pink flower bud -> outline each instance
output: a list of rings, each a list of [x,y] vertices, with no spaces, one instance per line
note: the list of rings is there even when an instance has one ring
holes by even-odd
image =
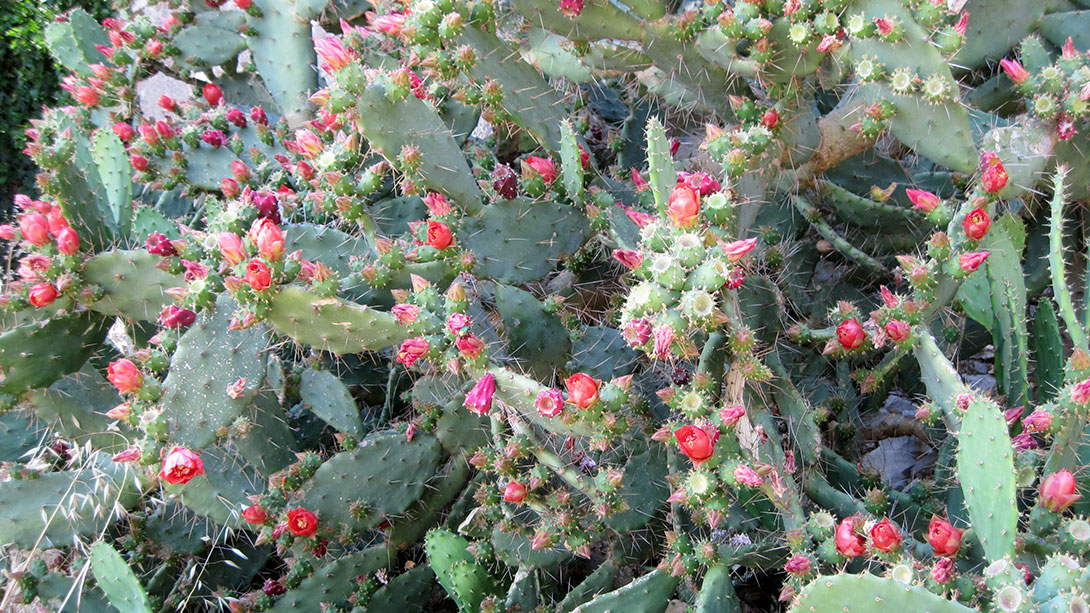
[[[759,487],[764,484],[762,477],[750,467],[744,464],[739,464],[734,469],[733,474],[738,483],[751,487]]]
[[[804,555],[795,555],[784,565],[784,570],[789,573],[798,576],[803,576],[807,574],[811,571],[811,561],[809,557]]]
[[[412,366],[419,359],[427,354],[430,348],[427,340],[421,337],[406,339],[400,347],[397,356],[397,362],[406,366],[407,368]]]
[[[886,333],[891,340],[895,342],[900,342],[908,338],[911,333],[911,329],[908,323],[895,319],[888,322],[884,328]]]
[[[1014,83],[1019,84],[1023,83],[1028,79],[1029,75],[1025,68],[1016,60],[1002,59],[1000,62],[1000,66],[1007,75]]]
[[[212,147],[219,148],[226,144],[227,140],[223,132],[219,130],[209,129],[204,132],[201,136],[201,140]]]
[[[153,232],[146,238],[145,247],[148,253],[165,257],[171,256],[176,254],[174,247],[164,234]]]
[[[936,209],[941,203],[941,199],[935,194],[926,190],[910,189],[906,189],[906,194],[914,206],[925,213],[929,213]]]
[[[1052,415],[1046,410],[1039,409],[1022,419],[1022,423],[1026,432],[1035,433],[1040,433],[1045,432],[1052,426]]]
[[[268,125],[268,119],[266,114],[262,107],[258,106],[253,106],[250,111],[250,119],[255,123],[259,125],[266,126]]]
[[[279,260],[283,255],[285,247],[285,240],[282,232],[277,224],[266,218],[257,218],[251,226],[249,233],[249,237],[256,247],[260,256],[271,262]]]
[[[959,266],[963,273],[971,273],[977,270],[982,263],[987,259],[990,253],[985,251],[986,252],[973,252],[959,255]]]
[[[135,444],[116,454],[111,458],[113,462],[120,463],[134,462],[140,459],[142,454],[140,448]]]
[[[641,264],[643,260],[643,254],[639,251],[623,249],[615,249],[613,252],[613,257],[619,262],[630,269],[637,269]]]
[[[728,260],[734,264],[739,261],[746,255],[752,251],[756,246],[758,240],[757,236],[752,238],[745,239],[723,244],[721,247]]]
[[[112,127],[112,131],[121,141],[126,143],[132,141],[136,136],[136,132],[128,122],[116,122]]]
[[[217,236],[218,246],[223,257],[230,265],[237,265],[247,258],[241,237],[231,232],[220,232]]]
[[[950,558],[939,558],[929,573],[932,579],[939,584],[945,584],[951,582],[955,572],[954,561]]]
[[[196,315],[192,310],[178,307],[174,305],[167,305],[161,312],[158,317],[159,324],[168,329],[177,329],[189,326],[195,321]]]
[[[394,305],[391,309],[391,312],[395,317],[400,325],[405,326],[412,325],[416,320],[421,310],[419,306],[412,304],[402,303]]]
[[[649,322],[646,319],[640,318],[631,321],[625,325],[622,334],[628,344],[633,347],[640,347],[647,343],[651,336],[652,328]]]
[[[247,119],[245,114],[238,108],[232,107],[226,111],[226,119],[232,124],[241,129],[247,127]]]
[[[481,377],[466,396],[464,402],[464,406],[474,413],[484,415],[490,412],[492,405],[492,399],[496,389],[495,380],[494,376],[490,372]]]
[[[480,356],[484,349],[484,344],[481,339],[472,334],[467,334],[460,337],[455,340],[455,345],[463,357],[470,359],[474,359]]]
[[[315,50],[318,56],[324,63],[328,71],[333,72],[337,71],[345,67],[352,61],[352,57],[348,51],[342,46],[337,36],[327,36],[314,43]]]
[[[1090,403],[1090,379],[1086,379],[1076,384],[1072,387],[1071,395],[1074,402],[1078,404],[1085,404]]]
[[[168,95],[164,94],[160,96],[158,102],[158,106],[164,110],[164,111],[171,112],[175,111],[176,107],[176,104],[173,98]]]
[[[463,313],[452,313],[447,320],[447,326],[450,331],[456,335],[460,334],[463,330],[467,329],[471,322],[469,317]]]
[[[726,427],[732,427],[745,415],[746,410],[744,405],[734,405],[726,407],[720,409],[719,414],[723,424]]]
[[[79,249],[80,243],[78,235],[71,227],[64,227],[56,235],[56,244],[59,252],[64,255],[69,256],[75,255]]]
[[[670,347],[676,337],[676,333],[673,328],[666,324],[661,324],[653,329],[654,347],[653,352],[654,356],[660,359],[667,359],[670,355]]]
[[[323,151],[323,145],[321,140],[315,133],[308,129],[300,129],[295,131],[295,142],[301,154],[307,157],[312,158],[318,156]]]
[[[1041,506],[1055,513],[1062,513],[1081,497],[1077,492],[1077,485],[1073,474],[1065,469],[1049,475],[1043,480],[1040,489]]]

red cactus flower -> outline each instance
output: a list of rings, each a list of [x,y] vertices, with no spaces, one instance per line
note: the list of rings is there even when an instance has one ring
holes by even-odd
[[[996,194],[1002,190],[1006,185],[1008,180],[1008,175],[1002,162],[998,155],[993,152],[983,152],[981,157],[983,166],[981,177],[981,183],[986,192],[992,194]]]
[[[244,279],[247,284],[255,291],[261,291],[268,288],[272,284],[271,272],[268,266],[264,261],[254,258],[247,264]]]
[[[987,212],[980,208],[976,208],[967,214],[962,222],[962,226],[968,238],[972,240],[980,240],[986,235],[991,225],[991,220]]]
[[[692,460],[695,464],[699,464],[711,458],[714,453],[715,440],[703,429],[694,425],[685,425],[678,429],[674,433],[681,451]]]
[[[900,547],[903,538],[899,530],[888,518],[885,518],[873,526],[870,531],[871,541],[875,549],[881,552],[886,553],[896,552]]]
[[[136,136],[136,132],[130,124],[126,122],[116,122],[111,128],[114,133],[121,141],[126,143],[132,141]]]
[[[863,555],[866,551],[865,539],[859,532],[862,522],[861,518],[857,516],[850,516],[841,521],[836,530],[834,541],[835,546],[838,552],[842,555],[849,558],[857,557]]]
[[[474,359],[480,356],[484,349],[484,344],[482,340],[473,334],[467,334],[459,337],[455,341],[455,345],[463,357],[470,359]]]
[[[963,531],[954,527],[947,521],[936,516],[931,519],[928,528],[928,532],[927,539],[932,548],[935,555],[941,557],[951,557],[956,555],[961,545]]]
[[[448,225],[439,221],[428,221],[426,233],[428,245],[438,250],[443,250],[450,246],[453,242],[453,238],[452,233]]]
[[[565,381],[568,393],[568,400],[573,404],[581,408],[585,409],[597,402],[600,382],[589,376],[583,373],[575,373]]]
[[[205,474],[203,463],[198,453],[184,447],[176,446],[169,452],[164,460],[159,476],[166,482],[177,485],[182,485],[187,483],[196,476]]]
[[[316,533],[318,525],[318,517],[312,512],[302,507],[298,507],[288,512],[287,517],[287,527],[295,536],[311,536]]]
[[[314,46],[317,54],[322,60],[329,71],[334,72],[339,70],[351,63],[352,57],[348,50],[341,44],[337,36],[327,36],[315,42]]]

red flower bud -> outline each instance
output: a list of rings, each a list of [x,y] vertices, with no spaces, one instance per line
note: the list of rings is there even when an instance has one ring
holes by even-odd
[[[149,168],[149,163],[147,159],[143,156],[135,153],[130,156],[130,161],[131,165],[136,171],[141,172],[145,171]]]
[[[982,152],[982,158],[983,168],[981,176],[981,183],[986,192],[991,194],[995,194],[999,192],[1006,186],[1008,179],[1008,175],[1003,164],[998,155],[993,152]]]
[[[963,531],[954,527],[947,521],[937,517],[932,518],[929,524],[927,539],[933,550],[936,556],[945,557],[951,557],[955,555],[960,548]]]
[[[965,273],[971,273],[977,270],[982,263],[987,259],[990,253],[985,251],[986,252],[973,252],[959,255],[959,268]]]
[[[585,409],[593,405],[598,399],[598,394],[600,382],[583,373],[575,373],[565,381],[568,392],[568,398],[571,403],[581,408]]]
[[[525,498],[527,491],[527,487],[517,480],[511,480],[505,487],[503,493],[503,498],[505,501],[517,504],[522,502]]]
[[[208,83],[203,88],[203,96],[209,105],[213,107],[219,106],[223,99],[223,94],[221,88],[212,83]]]
[[[870,531],[871,541],[875,549],[885,553],[890,553],[895,552],[899,549],[903,539],[898,528],[885,517],[882,521],[872,526]]]
[[[131,393],[137,391],[142,387],[143,379],[143,375],[135,364],[131,361],[127,359],[121,359],[111,363],[108,367],[107,378],[114,387],[121,393]]]
[[[132,140],[136,137],[136,132],[129,123],[123,122],[116,122],[112,127],[112,131],[121,141],[126,143]]]
[[[836,332],[837,340],[845,350],[853,350],[863,346],[867,338],[866,334],[861,325],[856,318],[852,318],[842,321],[836,328]]]
[[[40,308],[51,304],[56,298],[58,294],[56,287],[51,283],[47,282],[43,282],[33,286],[29,291],[28,299],[33,306]]]
[[[173,98],[168,95],[162,94],[158,101],[158,106],[164,110],[168,112],[173,112],[176,108],[176,104]]]
[[[885,331],[889,338],[895,342],[900,342],[908,338],[911,333],[911,329],[909,325],[902,321],[895,319],[888,322],[884,327]]]
[[[679,184],[670,193],[668,204],[667,215],[674,225],[681,228],[686,228],[694,226],[699,214],[699,196],[693,188],[686,184]]]
[[[243,510],[242,515],[245,521],[252,524],[261,524],[265,522],[268,516],[265,508],[258,504],[254,504]]]
[[[906,189],[906,194],[914,206],[925,213],[929,213],[939,206],[941,202],[940,198],[935,194],[929,191],[914,189]]]
[[[43,215],[39,213],[26,213],[19,218],[19,229],[23,239],[36,246],[42,246],[49,242],[49,224],[47,218]]]
[[[527,159],[522,161],[522,169],[524,178],[528,179],[539,174],[547,185],[557,178],[557,171],[553,162],[549,159],[537,156],[528,156]]]
[[[159,324],[168,329],[176,329],[185,327],[191,325],[195,320],[196,315],[192,310],[172,305],[167,305],[161,312],[158,317]]]

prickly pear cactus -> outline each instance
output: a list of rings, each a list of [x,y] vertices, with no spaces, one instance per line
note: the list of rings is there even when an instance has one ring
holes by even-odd
[[[1090,590],[1090,497],[1085,500],[1090,383],[1086,162],[1090,69],[1083,3],[904,0],[619,0],[399,0],[370,4],[321,0],[115,1],[116,15],[100,23],[76,9],[45,30],[71,104],[46,110],[27,130],[26,152],[41,168],[35,193],[19,195],[0,233],[10,252],[0,294],[0,530],[7,548],[3,611],[26,605],[49,610],[625,611],[906,610],[1086,611]]]

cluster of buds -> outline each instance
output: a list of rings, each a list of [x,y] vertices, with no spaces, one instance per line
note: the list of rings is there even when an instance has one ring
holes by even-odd
[[[1025,96],[1027,109],[1042,120],[1054,122],[1056,136],[1061,140],[1068,140],[1074,136],[1090,112],[1090,56],[1076,49],[1073,40],[1069,37],[1063,46],[1060,57],[1048,65],[1035,67],[1031,72],[1015,59],[1002,59],[1000,65],[1006,75],[1015,85],[1020,93]]]
[[[40,200],[32,200],[23,194],[16,194],[14,201],[18,211],[15,225],[0,225],[0,239],[19,243],[27,253],[19,261],[17,269],[18,278],[8,285],[6,293],[0,299],[5,308],[23,308],[27,303],[34,308],[42,308],[50,305],[64,292],[73,290],[77,285],[78,271],[82,263],[76,256],[80,253],[81,242],[78,233],[70,225],[60,205]]]

